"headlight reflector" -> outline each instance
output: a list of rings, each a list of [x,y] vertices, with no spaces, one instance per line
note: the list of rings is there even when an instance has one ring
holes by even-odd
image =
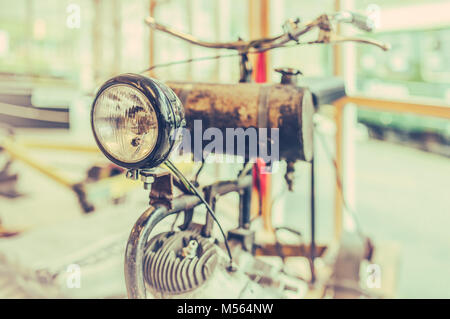
[[[177,141],[177,130],[185,125],[184,114],[181,103],[171,89],[161,82],[140,75],[130,74],[124,74],[111,79],[100,88],[93,103],[91,114],[91,122],[94,136],[100,149],[111,161],[120,166],[128,168],[146,168],[158,166],[168,157],[174,145]]]
[[[153,107],[142,93],[128,86],[122,86],[116,85],[108,88],[98,97],[94,106],[93,119],[95,124],[94,128],[97,138],[106,151],[120,161],[128,163],[135,163],[141,161],[152,152],[155,146],[158,134],[158,123],[156,113]]]

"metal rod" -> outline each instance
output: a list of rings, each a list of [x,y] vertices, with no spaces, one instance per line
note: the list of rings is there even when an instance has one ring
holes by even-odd
[[[242,228],[248,229],[250,225],[251,215],[251,202],[252,186],[251,186],[244,188],[244,189],[240,195],[240,207],[241,211],[240,214],[239,227]]]
[[[315,161],[314,156],[311,162],[311,177],[310,181],[311,183],[310,188],[311,186],[310,205],[310,211],[311,233],[310,254],[310,258],[311,278],[312,285],[316,280],[314,263],[316,255],[316,251],[315,246],[316,248],[315,237]]]

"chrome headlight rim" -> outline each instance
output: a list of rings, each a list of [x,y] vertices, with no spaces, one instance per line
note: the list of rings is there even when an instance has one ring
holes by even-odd
[[[184,112],[180,101],[172,90],[157,80],[141,75],[129,73],[116,76],[110,79],[103,84],[98,91],[92,104],[91,111],[91,127],[96,143],[103,154],[112,162],[119,166],[130,169],[149,168],[157,167],[167,159],[175,145],[177,141],[176,134],[180,134],[177,130],[185,126]],[[140,92],[146,97],[155,111],[158,124],[158,136],[153,150],[142,160],[135,162],[124,162],[114,157],[102,144],[96,132],[94,120],[95,107],[98,99],[105,91],[114,86],[127,86]]]

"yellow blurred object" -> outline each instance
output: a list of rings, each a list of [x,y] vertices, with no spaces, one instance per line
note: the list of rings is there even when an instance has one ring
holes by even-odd
[[[30,156],[29,152],[20,143],[16,142],[10,138],[5,138],[0,145],[10,156],[13,159],[18,160],[26,164],[35,169],[62,185],[70,188],[74,185],[74,181],[64,174],[58,171],[53,167],[49,166]]]
[[[19,161],[40,172],[52,180],[76,193],[84,212],[89,212],[95,209],[95,204],[104,202],[120,200],[129,192],[138,187],[142,187],[142,183],[139,181],[127,179],[123,173],[113,173],[110,167],[103,167],[96,177],[80,181],[70,177],[67,173],[38,159],[32,155],[29,149],[39,150],[43,149],[48,150],[65,151],[102,154],[97,147],[78,144],[71,144],[67,143],[42,141],[35,139],[17,139],[7,136],[0,141],[0,146],[8,155],[13,160]],[[199,164],[193,162],[190,156],[188,157],[176,157],[177,167],[185,174],[189,176]]]

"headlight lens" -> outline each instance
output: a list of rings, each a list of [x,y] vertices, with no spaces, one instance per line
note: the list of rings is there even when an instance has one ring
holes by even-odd
[[[93,112],[94,130],[99,141],[106,151],[120,161],[127,163],[136,163],[143,160],[151,153],[155,146],[158,135],[158,125],[157,116],[154,108],[146,97],[139,91],[131,87],[122,85],[115,85],[106,89],[100,94],[95,103]]]
[[[97,94],[92,107],[91,116],[91,123],[95,139],[100,149],[108,159],[120,166],[127,168],[148,168],[155,167],[164,162],[180,141],[181,137],[181,128],[185,127],[184,111],[179,99],[169,87],[158,81],[138,74],[122,74],[109,80],[102,85]]]

